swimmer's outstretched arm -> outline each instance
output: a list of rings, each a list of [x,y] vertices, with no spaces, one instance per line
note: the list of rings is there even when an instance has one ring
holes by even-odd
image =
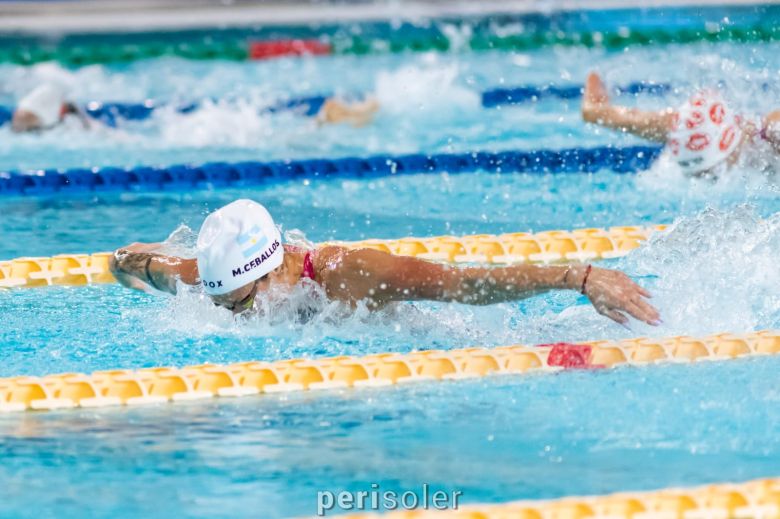
[[[110,261],[110,271],[123,286],[146,291],[149,287],[175,295],[177,279],[187,284],[194,285],[199,282],[196,260],[164,255],[153,251],[159,249],[160,244],[156,243],[149,244],[135,243],[116,250]]]
[[[555,289],[581,290],[584,283],[585,293],[598,312],[622,324],[628,321],[626,313],[649,324],[659,324],[659,312],[644,299],[651,295],[622,272],[592,267],[585,283],[587,266],[539,266],[524,264],[496,268],[474,267],[463,268],[367,249],[348,251],[332,247],[320,249],[316,259],[316,265],[323,286],[330,297],[352,302],[365,300],[372,306],[378,307],[393,301],[418,300],[453,301],[476,305],[484,305],[520,299]]]
[[[614,105],[610,103],[606,88],[601,79],[596,73],[590,73],[586,81],[583,97],[582,108],[582,116],[585,121],[620,131],[630,133],[647,139],[659,142],[666,142],[668,135],[674,124],[675,111],[670,108],[656,112],[646,111]]]
[[[319,124],[349,123],[353,126],[358,127],[364,126],[372,121],[379,108],[378,102],[373,98],[369,98],[363,101],[351,103],[344,102],[334,98],[329,98],[324,103],[316,117]]]
[[[21,133],[37,131],[47,129],[43,127],[40,119],[35,113],[22,109],[16,109],[13,114],[11,127],[13,132]],[[91,125],[89,118],[84,111],[75,104],[71,102],[67,102],[62,105],[62,116],[70,114],[76,116],[81,123],[84,129],[89,129]]]

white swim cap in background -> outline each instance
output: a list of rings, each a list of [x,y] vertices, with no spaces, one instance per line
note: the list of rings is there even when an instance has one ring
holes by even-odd
[[[692,96],[690,100],[678,110],[678,116],[667,143],[673,159],[686,174],[698,173],[709,169],[725,161],[739,146],[743,133],[739,125],[740,119],[727,105],[716,92],[702,91]]]
[[[53,83],[46,83],[39,86],[20,100],[16,109],[28,111],[35,114],[40,120],[43,127],[49,127],[55,125],[60,121],[62,113],[62,108],[65,101],[65,91],[57,85]]]
[[[211,295],[221,295],[253,282],[274,270],[282,264],[284,254],[281,235],[268,211],[259,203],[246,199],[240,199],[225,206],[208,215],[199,232],[197,242],[197,262],[199,273],[205,292]]]

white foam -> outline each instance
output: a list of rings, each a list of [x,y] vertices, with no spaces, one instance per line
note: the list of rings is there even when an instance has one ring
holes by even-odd
[[[649,243],[621,262],[628,270],[642,276],[658,276],[652,283],[653,301],[661,310],[664,325],[657,330],[645,330],[656,335],[689,334],[693,335],[728,331],[737,333],[775,325],[780,314],[780,298],[776,288],[780,282],[780,271],[777,267],[777,256],[780,249],[780,213],[762,220],[751,206],[745,205],[732,210],[708,209],[695,216],[680,219],[670,230],[651,239]]]
[[[270,122],[269,116],[261,114],[258,105],[247,101],[240,101],[233,103],[222,101],[214,102],[206,99],[196,110],[189,113],[180,113],[172,106],[167,106],[154,112],[154,123],[159,125],[160,137],[166,146],[206,147],[211,146],[238,146],[245,147],[258,146],[274,136],[274,129]]]
[[[423,112],[426,116],[445,117],[454,111],[481,109],[480,95],[458,83],[459,69],[456,64],[440,64],[440,59],[434,54],[429,54],[424,57],[422,66],[414,65],[403,66],[393,71],[380,71],[376,78],[375,95],[384,110],[413,116]]]

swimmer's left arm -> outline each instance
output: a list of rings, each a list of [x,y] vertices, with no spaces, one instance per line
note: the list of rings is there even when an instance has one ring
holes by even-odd
[[[566,276],[567,267],[539,267],[531,265],[520,265],[504,268],[460,267],[428,261],[406,256],[399,256],[371,249],[360,249],[341,252],[335,262],[329,262],[328,268],[319,268],[327,292],[340,299],[365,300],[374,305],[381,306],[391,301],[422,300],[455,301],[469,304],[484,305],[531,296],[538,292],[556,288],[572,288],[565,283],[575,283],[574,275]],[[322,261],[329,255],[327,249],[318,252],[318,260]]]
[[[136,243],[116,250],[110,261],[110,269],[119,282],[129,288],[139,288],[139,280],[145,286],[150,286],[158,290],[174,294],[176,293],[176,283],[179,279],[186,284],[194,285],[198,283],[199,279],[196,261],[192,259],[187,259],[160,254],[154,251],[159,249],[160,244],[155,243],[149,244]]]
[[[625,313],[650,324],[657,324],[659,317],[658,311],[644,300],[651,295],[622,272],[607,269],[590,268],[583,265],[561,266],[540,266],[524,264],[493,268],[477,267],[456,267],[404,256],[396,256],[376,250],[364,249],[342,253],[335,267],[323,271],[326,290],[343,299],[365,300],[377,307],[392,301],[416,300],[454,301],[476,305],[484,305],[520,299],[554,289],[582,290],[598,312],[620,323],[628,322]]]

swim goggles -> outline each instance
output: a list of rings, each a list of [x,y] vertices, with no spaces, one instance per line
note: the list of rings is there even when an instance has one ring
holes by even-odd
[[[258,286],[259,282],[268,277],[265,275],[255,281],[249,294],[241,300],[230,305],[216,305],[221,306],[235,313],[241,313],[252,308],[257,295]]]

